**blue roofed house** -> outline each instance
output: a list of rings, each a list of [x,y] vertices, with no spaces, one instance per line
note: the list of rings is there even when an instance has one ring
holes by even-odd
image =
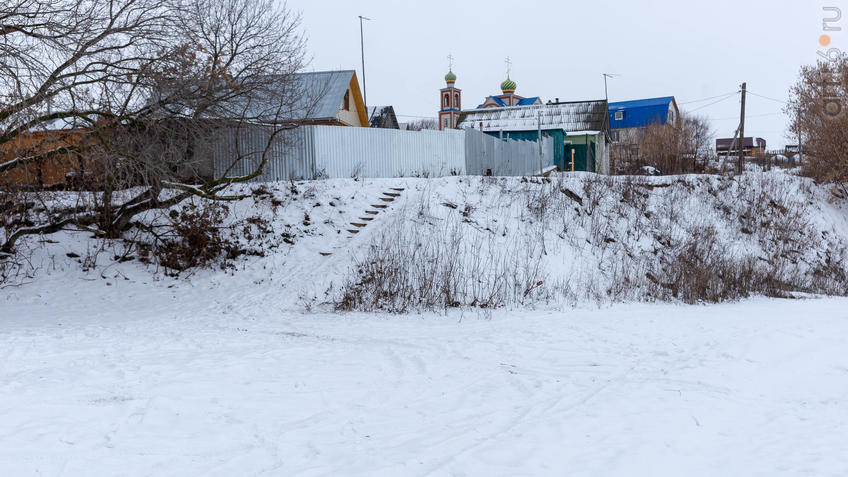
[[[617,158],[623,158],[635,156],[638,152],[638,146],[646,128],[651,125],[667,125],[676,126],[680,118],[679,110],[674,96],[614,102],[609,103],[609,120],[612,143],[611,159],[614,165]]]

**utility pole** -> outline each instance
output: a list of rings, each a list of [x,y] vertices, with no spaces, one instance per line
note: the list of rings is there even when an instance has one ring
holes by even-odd
[[[803,150],[802,146],[801,125],[801,106],[799,100],[797,120],[796,123],[797,123],[798,143],[798,149],[799,165],[803,165]],[[794,163],[794,156],[793,161]]]
[[[539,174],[541,177],[543,168],[542,165],[542,145],[541,124],[540,120],[541,112],[540,108],[537,112],[537,138],[539,154]]]
[[[738,166],[737,164],[739,174],[743,173],[745,168],[745,160],[744,145],[745,141],[744,137],[745,121],[746,91],[747,82],[743,82],[741,86],[741,107],[740,120],[739,135]]]
[[[364,47],[364,39],[363,20],[367,20],[369,21],[372,19],[359,15],[358,17],[360,21],[361,45],[362,74],[363,96],[363,100],[365,107],[365,112],[367,116],[368,114],[366,85],[365,70]]]

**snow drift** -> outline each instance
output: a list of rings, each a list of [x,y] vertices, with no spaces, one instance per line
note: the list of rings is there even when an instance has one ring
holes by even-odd
[[[197,208],[208,207],[202,200],[189,203],[176,212],[146,215],[133,238],[105,242],[91,238],[83,232],[65,232],[25,243],[26,260],[6,261],[6,284],[67,279],[78,275],[109,281],[142,281],[153,287],[192,287],[212,283],[248,283],[253,287],[271,287],[275,304],[282,309],[384,310],[396,312],[464,306],[471,307],[568,306],[580,304],[643,301],[715,302],[754,295],[787,296],[798,292],[837,295],[848,294],[848,220],[844,203],[811,181],[780,171],[729,176],[609,177],[586,173],[559,174],[549,178],[448,177],[436,179],[345,179],[242,186],[249,197],[229,205],[221,231],[229,244],[214,268],[194,268],[179,272],[162,266],[179,260],[162,261],[148,254],[155,230]],[[161,242],[176,249],[174,240]]]

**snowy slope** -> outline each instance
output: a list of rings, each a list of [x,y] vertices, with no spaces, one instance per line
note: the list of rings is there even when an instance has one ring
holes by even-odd
[[[252,196],[230,206],[230,220],[245,247],[261,251],[264,256],[246,255],[234,260],[228,270],[194,269],[174,279],[154,264],[116,263],[112,257],[136,254],[127,244],[117,241],[104,247],[84,233],[63,233],[47,237],[56,243],[39,243],[35,237],[23,245],[32,249],[30,277],[18,276],[24,286],[4,289],[10,300],[28,300],[34,295],[59,294],[56,289],[72,289],[81,294],[110,287],[117,301],[138,293],[160,297],[202,295],[213,289],[215,299],[238,307],[259,301],[281,310],[329,310],[351,291],[367,296],[376,290],[357,287],[363,267],[391,257],[396,268],[426,275],[444,273],[444,256],[456,256],[451,278],[460,305],[487,303],[481,296],[496,290],[492,306],[569,306],[600,303],[661,300],[688,301],[685,288],[695,272],[725,267],[743,277],[752,270],[797,291],[845,294],[848,269],[848,206],[808,179],[778,172],[748,174],[737,179],[716,176],[604,177],[591,174],[566,174],[548,180],[513,178],[451,177],[432,179],[331,180],[295,183],[270,183]],[[720,298],[728,278],[704,277]],[[267,221],[266,235],[243,224],[251,217]],[[410,272],[403,285],[420,285],[420,278]],[[252,241],[245,240],[242,225],[251,230]],[[688,263],[688,257],[698,257],[702,262]],[[357,306],[369,310],[373,302]]]

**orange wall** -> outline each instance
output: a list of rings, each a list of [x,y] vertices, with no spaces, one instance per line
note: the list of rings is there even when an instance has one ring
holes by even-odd
[[[81,167],[79,154],[67,153],[54,156],[11,169],[0,173],[0,186],[14,185],[18,186],[47,185],[65,182],[67,173],[80,171]],[[42,153],[58,148],[71,145],[81,140],[84,135],[79,131],[60,130],[34,132],[20,135],[13,140],[0,146],[0,163],[9,161],[19,157],[26,157]]]

